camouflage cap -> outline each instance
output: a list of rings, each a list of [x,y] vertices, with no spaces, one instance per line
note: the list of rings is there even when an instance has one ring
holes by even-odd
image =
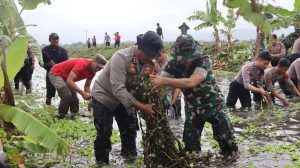
[[[294,20],[293,25],[295,29],[295,30],[299,30],[300,28],[300,23],[295,21]]]
[[[191,35],[187,34],[188,35],[182,35],[178,36],[175,43],[174,42],[171,48],[171,57],[177,61],[188,61],[193,60],[197,58],[201,58],[202,57],[202,53],[199,51],[199,47],[198,44]]]

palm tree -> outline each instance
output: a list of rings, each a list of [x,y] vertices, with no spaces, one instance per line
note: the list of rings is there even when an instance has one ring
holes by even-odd
[[[194,11],[194,15],[188,17],[188,20],[198,20],[202,22],[197,26],[193,29],[197,30],[204,29],[202,28],[212,27],[214,31],[213,33],[215,44],[214,43],[216,53],[219,54],[221,51],[221,42],[220,40],[218,27],[217,27],[224,19],[221,14],[220,11],[217,10],[217,0],[208,0],[206,3],[206,12],[202,11]]]

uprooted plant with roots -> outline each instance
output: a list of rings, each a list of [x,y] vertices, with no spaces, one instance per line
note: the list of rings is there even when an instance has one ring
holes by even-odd
[[[186,153],[182,146],[182,144],[173,134],[167,119],[167,108],[165,105],[165,92],[163,89],[153,90],[150,79],[150,75],[157,75],[158,67],[154,65],[152,69],[148,67],[143,74],[135,76],[133,84],[134,88],[131,92],[136,99],[143,103],[152,104],[153,111],[155,112],[155,119],[151,120],[144,117],[142,113],[138,112],[139,116],[145,120],[146,127],[146,131],[143,131],[141,121],[140,124],[141,128],[143,137],[144,157],[144,164],[148,167],[194,167],[196,161],[204,161],[199,155],[198,157]]]

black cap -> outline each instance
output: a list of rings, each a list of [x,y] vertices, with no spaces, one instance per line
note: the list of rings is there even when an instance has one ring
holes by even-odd
[[[150,56],[159,57],[160,55],[160,51],[163,47],[163,43],[160,37],[156,32],[152,31],[149,31],[145,33],[145,34],[137,36],[137,43],[139,47],[146,55]]]
[[[59,38],[58,34],[56,33],[51,33],[49,36],[49,41],[54,38]]]

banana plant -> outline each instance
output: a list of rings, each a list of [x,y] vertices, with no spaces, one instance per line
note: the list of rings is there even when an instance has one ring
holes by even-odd
[[[223,23],[225,27],[224,29],[221,29],[221,33],[224,34],[227,38],[227,53],[230,57],[231,56],[233,55],[234,47],[232,40],[232,36],[233,30],[236,26],[235,21],[236,23],[237,17],[234,12],[234,10],[229,8],[228,11],[227,19],[225,19],[224,18]]]
[[[6,50],[4,46],[4,45],[0,40],[0,58],[1,62],[0,79],[0,88],[4,87],[4,103],[14,106],[15,104],[11,86],[10,83],[23,65],[27,49],[28,41],[26,37],[17,37],[13,42]]]
[[[295,27],[299,28],[300,26],[300,1],[295,0],[294,5],[294,12],[296,12],[295,19],[294,18],[294,23],[293,23]]]
[[[221,53],[221,43],[219,33],[218,26],[224,19],[222,16],[220,11],[218,11],[217,6],[217,0],[207,0],[206,5],[206,11],[194,11],[194,14],[186,19],[193,21],[191,20],[200,21],[202,22],[193,29],[198,30],[209,27],[212,27],[214,31],[213,33],[215,44],[214,43],[216,53],[218,54]]]
[[[13,0],[0,0],[0,59],[1,63],[0,76],[0,89],[3,88],[4,92],[4,98],[0,105],[0,118],[7,122],[13,123],[14,126],[28,136],[36,141],[30,142],[23,142],[19,145],[34,152],[42,151],[40,152],[50,151],[55,148],[58,154],[66,154],[68,150],[68,144],[54,133],[46,126],[29,114],[15,107],[15,104],[12,89],[10,83],[23,65],[29,41],[32,45],[36,56],[41,56],[41,52],[38,44],[34,38],[28,34],[27,35],[26,27],[34,25],[25,25],[21,16],[22,11],[35,9],[39,4],[44,3],[50,4],[50,0],[19,0],[18,2],[22,8],[19,13],[17,6]]]
[[[21,11],[29,9],[33,9],[37,7],[37,5],[43,2],[48,3],[50,2],[47,0],[42,1],[30,0],[20,0],[18,1],[22,8],[20,13],[17,7],[13,0],[0,0],[0,12],[1,10],[0,17],[0,49],[1,69],[2,73],[0,77],[0,88],[4,87],[4,98],[5,103],[14,106],[14,99],[11,87],[9,83],[13,78],[8,76],[15,76],[18,71],[23,65],[23,61],[25,57],[27,50],[22,49],[27,48],[28,44],[27,40],[25,41],[23,37],[27,35],[26,27],[34,25],[25,25],[21,16]],[[11,64],[16,62],[13,61],[17,61],[17,64],[12,66],[8,66]],[[8,56],[8,52],[13,53],[13,56],[9,55]],[[17,45],[13,43],[17,43],[18,48],[12,47]],[[21,50],[17,49],[21,47]],[[19,42],[22,41],[22,43]],[[22,61],[22,63],[19,62]]]
[[[22,146],[30,149],[34,152],[46,152],[45,149],[49,151],[56,150],[58,154],[66,155],[68,151],[68,144],[56,134],[49,129],[48,127],[32,116],[26,112],[22,111],[21,109],[3,104],[0,104],[0,116],[4,121],[13,123],[16,127],[19,130],[23,132],[31,138],[27,138],[27,139],[31,139],[32,138],[33,140],[22,142]]]
[[[256,50],[254,56],[254,58],[258,57],[260,41],[261,41],[260,36],[261,33],[264,33],[265,35],[269,35],[272,31],[281,28],[286,28],[290,25],[291,25],[295,17],[296,12],[294,11],[290,11],[281,7],[279,7],[269,4],[265,5],[264,6],[263,1],[257,0],[224,0],[224,4],[228,7],[237,9],[237,14],[241,16],[246,20],[256,26],[257,33],[256,44],[255,43]],[[299,4],[298,0],[295,0],[295,4],[299,9]],[[268,17],[271,16],[273,17]]]

